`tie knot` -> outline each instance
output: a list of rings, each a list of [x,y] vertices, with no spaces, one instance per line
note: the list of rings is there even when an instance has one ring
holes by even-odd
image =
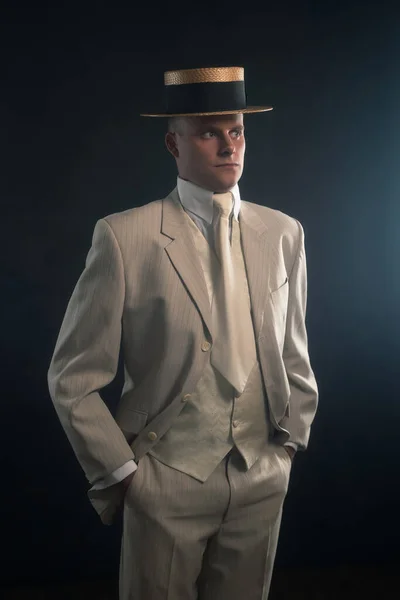
[[[232,210],[233,198],[231,192],[226,193],[213,194],[213,200],[214,204],[218,209],[222,217],[228,218]]]

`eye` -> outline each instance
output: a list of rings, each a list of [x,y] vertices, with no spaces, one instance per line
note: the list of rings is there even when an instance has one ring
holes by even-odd
[[[210,138],[215,136],[215,133],[211,131],[209,131],[204,133],[203,132],[202,137],[206,139],[210,139]]]
[[[242,130],[240,129],[236,129],[238,130],[233,130],[232,135],[237,138],[238,137],[240,137],[242,133]]]

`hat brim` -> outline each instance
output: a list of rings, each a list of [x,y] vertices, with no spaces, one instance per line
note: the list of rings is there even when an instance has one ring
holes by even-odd
[[[269,111],[273,110],[273,106],[251,106],[238,110],[231,110],[221,111],[207,112],[185,113],[163,113],[153,114],[143,113],[139,116],[148,117],[165,117],[170,118],[175,117],[179,117],[208,116],[212,116],[230,114],[242,114],[257,113]]]

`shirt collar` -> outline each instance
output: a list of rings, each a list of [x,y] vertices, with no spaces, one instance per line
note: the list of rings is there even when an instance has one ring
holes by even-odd
[[[177,187],[180,200],[184,208],[202,219],[211,225],[213,221],[214,210],[213,201],[213,192],[205,189],[189,181],[181,179],[178,175],[177,182]],[[230,191],[233,196],[233,209],[234,217],[238,220],[241,202],[240,191],[237,183]]]

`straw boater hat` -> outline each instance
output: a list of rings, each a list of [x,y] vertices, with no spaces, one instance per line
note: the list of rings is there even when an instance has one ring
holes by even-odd
[[[164,73],[165,101],[165,111],[161,113],[141,114],[146,117],[165,117],[198,116],[248,113],[256,113],[272,110],[272,106],[247,106],[244,76],[244,67],[215,67],[213,68],[202,68],[168,71]]]

